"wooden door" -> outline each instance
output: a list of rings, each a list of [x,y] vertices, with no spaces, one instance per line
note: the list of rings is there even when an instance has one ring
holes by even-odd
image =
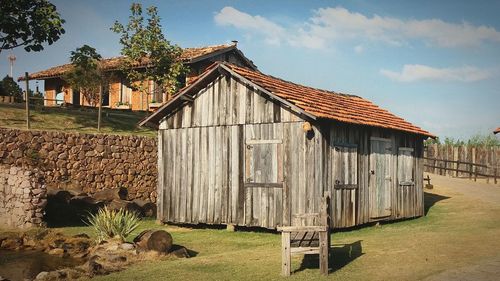
[[[369,185],[369,191],[370,217],[373,219],[381,218],[391,216],[392,212],[392,198],[391,194],[392,178],[392,173],[393,169],[392,164],[392,143],[390,139],[376,138],[371,138],[370,170]]]
[[[246,125],[244,185],[245,191],[245,217],[246,225],[259,226],[269,228],[273,228],[282,224],[283,218],[283,168],[282,145],[282,139],[280,127],[267,124]]]

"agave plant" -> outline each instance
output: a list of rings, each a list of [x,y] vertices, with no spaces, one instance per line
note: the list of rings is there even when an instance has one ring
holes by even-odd
[[[87,224],[93,228],[96,233],[97,242],[112,238],[118,238],[124,241],[126,237],[132,233],[139,225],[140,218],[137,213],[122,209],[117,211],[108,209],[106,206],[100,209],[96,214],[89,214],[87,220]]]

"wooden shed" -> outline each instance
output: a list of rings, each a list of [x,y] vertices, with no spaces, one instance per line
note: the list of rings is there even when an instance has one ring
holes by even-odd
[[[158,218],[166,222],[195,224],[199,223],[265,227],[271,229],[284,225],[306,225],[312,223],[299,214],[319,212],[319,201],[326,190],[331,193],[331,225],[336,229],[378,221],[416,217],[424,215],[423,188],[423,140],[431,134],[360,97],[312,88],[285,81],[256,71],[226,63],[215,63],[192,84],[182,90],[170,101],[140,124],[158,127]]]

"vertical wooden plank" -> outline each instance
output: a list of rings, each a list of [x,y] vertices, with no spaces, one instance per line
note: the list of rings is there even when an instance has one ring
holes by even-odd
[[[216,167],[216,134],[215,127],[208,127],[208,139],[209,137],[208,145],[209,149],[208,172],[209,187],[208,192],[208,202],[207,223],[214,223],[215,199],[215,193]]]
[[[200,128],[192,128],[193,132],[192,144],[193,150],[193,180],[192,209],[192,223],[199,223],[200,193],[200,181],[201,169],[200,164],[201,160],[200,139]]]
[[[208,127],[201,127],[201,136],[200,140],[201,146],[201,152],[200,175],[200,198],[199,208],[200,206],[199,213],[199,221],[205,223],[207,222],[209,187],[209,164],[208,160],[209,150],[208,145],[209,141],[208,134]]]
[[[158,139],[157,165],[158,169],[157,190],[157,212],[156,216],[158,221],[164,221],[164,213],[163,209],[164,203],[164,197],[165,185],[164,187],[165,172],[166,168],[164,166],[164,161],[166,156],[165,153],[165,148],[166,146],[164,142],[164,134],[165,130],[160,129],[157,133]]]

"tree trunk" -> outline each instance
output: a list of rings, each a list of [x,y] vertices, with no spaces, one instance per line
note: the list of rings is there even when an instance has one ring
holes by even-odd
[[[92,197],[97,200],[100,201],[104,201],[109,202],[115,200],[113,199],[124,200],[128,197],[127,196],[128,193],[126,188],[120,187],[121,188],[105,189],[95,193]]]
[[[143,213],[142,208],[135,203],[131,201],[122,200],[118,199],[114,199],[107,205],[108,209],[118,211],[121,209],[126,210],[131,212],[135,212],[138,216],[142,217]]]
[[[171,235],[167,232],[162,230],[145,230],[136,237],[133,241],[136,245],[138,250],[147,251],[153,250],[162,253],[167,253],[172,247],[173,240]]]

